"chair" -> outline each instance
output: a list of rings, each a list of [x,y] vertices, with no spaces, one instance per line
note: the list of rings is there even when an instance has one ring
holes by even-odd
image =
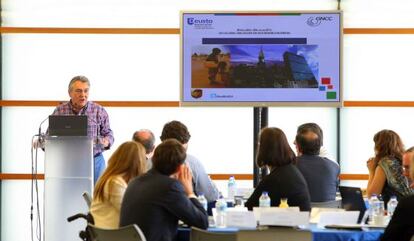
[[[143,233],[138,226],[134,224],[122,227],[118,229],[107,229],[99,228],[91,224],[88,224],[88,231],[90,235],[92,241],[146,241],[146,239]]]
[[[260,230],[239,230],[237,237],[237,241],[250,241],[254,240],[267,241],[312,241],[312,232],[309,230],[301,230],[296,228],[290,227],[270,227]]]
[[[92,199],[91,195],[87,192],[83,192],[83,193],[82,195],[89,209],[91,207]]]
[[[341,208],[341,200],[332,200],[334,201],[318,202],[311,202],[311,207],[314,208],[314,207],[321,208]]]
[[[237,233],[235,232],[212,232],[193,227],[191,227],[190,241],[237,241]]]
[[[200,229],[192,227],[190,237],[190,241],[250,241],[254,240],[267,241],[312,241],[312,235],[311,231],[307,230],[299,230],[294,228],[288,227],[278,227],[266,228],[258,230],[257,229],[251,230],[247,229],[246,231],[242,229],[238,231],[230,230],[228,231],[224,230],[221,232],[214,232]]]

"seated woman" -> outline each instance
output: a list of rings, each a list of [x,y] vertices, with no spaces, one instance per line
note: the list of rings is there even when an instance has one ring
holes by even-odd
[[[381,241],[392,241],[396,240],[401,241],[409,241],[414,235],[414,223],[413,219],[414,215],[414,195],[410,195],[412,196],[405,197],[401,199],[396,208],[391,220],[384,233],[382,237]],[[413,180],[414,178],[414,157],[411,161],[410,170],[410,175]]]
[[[96,226],[102,228],[119,228],[120,209],[123,196],[129,182],[134,178],[144,173],[146,160],[145,155],[145,148],[139,143],[132,141],[124,143],[113,153],[108,162],[108,166],[98,181],[95,187],[93,200],[91,206],[90,211],[93,217]]]
[[[382,195],[385,204],[387,203],[391,196],[395,195],[398,200],[403,197],[413,194],[412,190],[409,187],[407,180],[403,175],[402,162],[402,157],[404,150],[403,144],[398,134],[391,130],[382,130],[375,134],[373,139],[375,144],[374,151],[375,149],[375,157],[371,158],[367,161],[367,165],[369,172],[369,178],[367,188],[367,194],[369,198],[373,194]]]
[[[301,173],[295,165],[296,161],[295,155],[289,145],[286,137],[282,130],[275,128],[264,128],[260,134],[260,141],[257,159],[257,164],[259,167],[266,166],[270,169],[270,174],[264,177],[262,181],[258,185],[248,200],[245,205],[250,210],[254,207],[259,206],[259,199],[264,191],[268,192],[271,202],[271,206],[279,206],[281,198],[288,198],[288,206],[298,206],[301,211],[310,211],[310,197],[306,181]]]

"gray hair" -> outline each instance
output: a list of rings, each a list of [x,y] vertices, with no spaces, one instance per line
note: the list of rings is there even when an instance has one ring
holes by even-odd
[[[155,145],[155,137],[152,131],[151,131],[147,129],[142,129],[140,130],[135,132],[133,135],[132,139],[136,142],[140,143],[145,147],[146,153],[147,154],[151,153],[154,149]]]
[[[90,82],[88,78],[84,76],[80,75],[73,77],[70,82],[68,86],[68,92],[70,92],[71,91],[73,86],[75,82],[79,81],[83,83],[87,83],[90,88]]]

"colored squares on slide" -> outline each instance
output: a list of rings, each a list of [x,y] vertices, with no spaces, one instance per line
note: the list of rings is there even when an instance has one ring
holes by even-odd
[[[322,77],[321,80],[322,84],[325,85],[330,85],[331,83],[331,78],[329,77]]]
[[[321,80],[321,84],[319,87],[319,91],[327,91],[326,94],[326,99],[331,100],[336,100],[337,96],[337,92],[336,91],[332,91],[334,89],[334,85],[331,82],[331,78],[329,77],[322,77]],[[330,91],[328,91],[329,89]]]
[[[326,98],[329,99],[336,99],[336,91],[330,91],[326,92]]]

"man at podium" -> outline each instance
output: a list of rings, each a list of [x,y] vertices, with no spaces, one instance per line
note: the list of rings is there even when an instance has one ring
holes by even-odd
[[[110,127],[109,118],[108,114],[102,106],[88,100],[90,85],[88,78],[84,76],[76,76],[71,79],[68,87],[68,91],[70,98],[69,102],[65,102],[56,107],[52,115],[84,115],[88,116],[88,136],[94,138],[94,146],[93,150],[94,160],[94,183],[95,183],[105,168],[105,161],[103,155],[102,156],[103,151],[108,150],[114,141],[113,133]]]

